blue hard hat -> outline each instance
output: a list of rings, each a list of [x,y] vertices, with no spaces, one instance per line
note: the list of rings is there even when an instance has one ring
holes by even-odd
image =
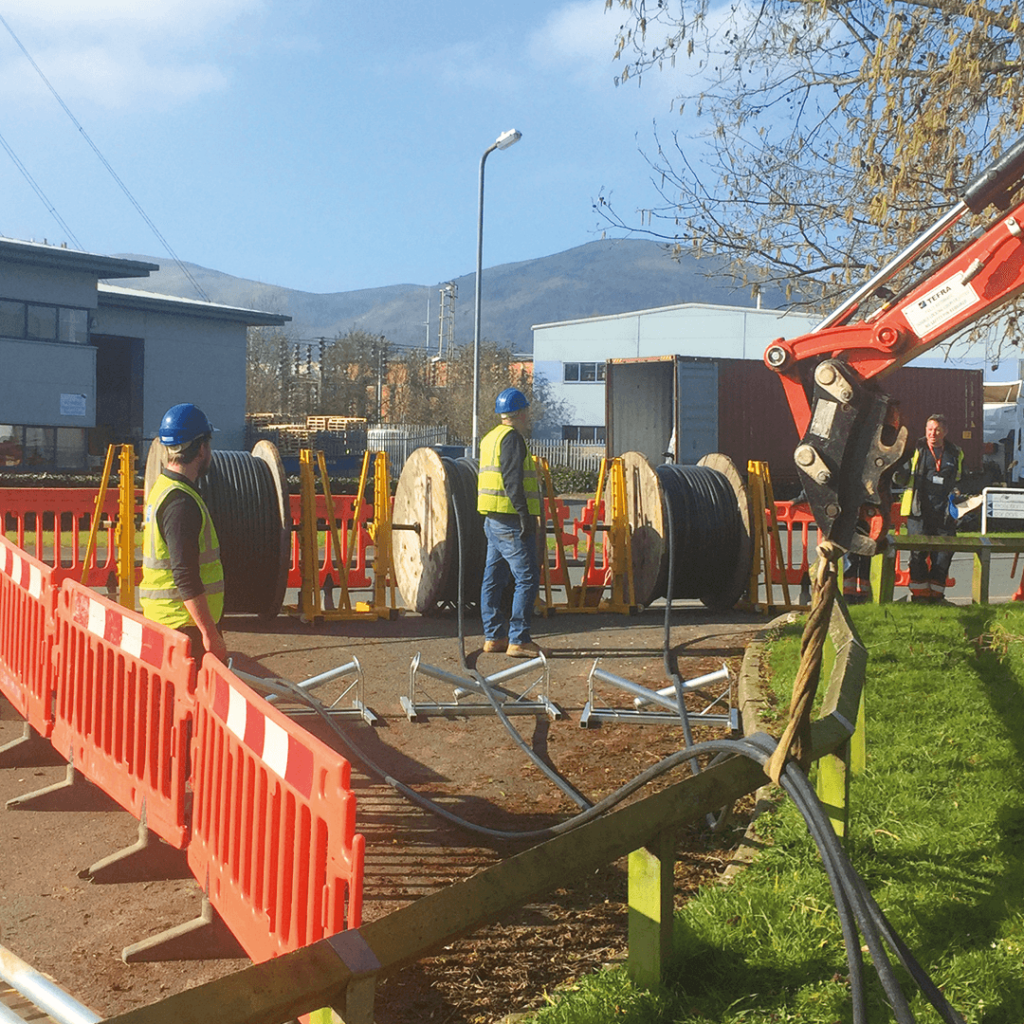
[[[522,392],[516,388],[511,387],[504,390],[497,396],[495,404],[495,413],[500,414],[511,414],[528,407],[530,403]]]
[[[198,407],[190,403],[182,403],[174,406],[166,412],[161,422],[158,436],[161,443],[168,446],[184,445],[206,434],[212,434],[215,429],[206,416]]]

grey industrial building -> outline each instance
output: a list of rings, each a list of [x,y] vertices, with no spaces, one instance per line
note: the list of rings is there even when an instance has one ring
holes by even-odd
[[[820,317],[775,310],[690,303],[534,326],[534,376],[545,381],[553,398],[569,411],[563,422],[543,424],[543,435],[569,440],[602,442],[605,438],[605,401],[604,370],[607,359],[652,357],[678,354],[709,359],[738,359],[761,360],[764,350],[772,340],[806,333],[820,321]]]
[[[138,291],[109,282],[148,277],[159,265],[141,261],[86,253],[44,244],[0,238],[0,469],[81,469],[98,464],[109,443],[132,443],[144,450],[157,431],[162,414],[173,404],[188,401],[201,406],[218,429],[217,447],[236,451],[244,446],[246,391],[246,339],[248,326],[281,326],[291,318],[282,315]]]

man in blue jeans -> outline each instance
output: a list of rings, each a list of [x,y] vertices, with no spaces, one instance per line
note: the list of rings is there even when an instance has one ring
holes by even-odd
[[[485,515],[484,530],[488,544],[481,593],[481,610],[484,634],[484,653],[504,652],[513,657],[534,657],[541,653],[530,634],[534,605],[539,589],[539,569],[536,539],[538,519],[541,513],[540,484],[535,462],[527,447],[523,434],[529,422],[529,404],[524,394],[516,388],[507,388],[498,395],[494,409],[502,422],[481,439],[478,484],[478,511]],[[514,582],[511,616],[505,617],[504,595],[511,578]]]

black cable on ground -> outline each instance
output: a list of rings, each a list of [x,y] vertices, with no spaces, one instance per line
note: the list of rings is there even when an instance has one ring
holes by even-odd
[[[470,532],[465,522],[466,510],[464,500],[460,509],[460,502],[452,501],[455,516],[459,555],[458,568],[458,638],[461,667],[471,675],[481,688],[503,726],[516,744],[541,771],[551,781],[567,796],[579,806],[585,809],[592,806],[591,802],[540,757],[524,739],[505,713],[495,690],[482,674],[468,665],[465,653],[464,622],[463,614],[465,591],[465,574],[466,560],[463,555],[469,547],[469,542],[463,542]],[[481,578],[477,591],[482,583],[483,559],[481,563]],[[478,515],[474,501],[472,515]],[[475,493],[475,477],[476,469],[474,465],[474,499]],[[463,458],[462,463],[471,461]]]
[[[846,949],[853,1007],[853,1024],[868,1024],[866,1013],[865,979],[857,931],[863,936],[884,991],[898,1024],[914,1024],[915,1019],[882,945],[883,938],[946,1024],[966,1024],[957,1011],[952,1007],[892,927],[858,875],[833,830],[825,810],[803,772],[794,761],[788,761],[779,777],[782,787],[794,800],[818,849],[834,895]],[[536,830],[510,831],[492,829],[469,822],[392,777],[361,750],[357,743],[330,717],[328,710],[306,691],[282,680],[281,691],[315,710],[364,767],[414,803],[457,826],[491,839],[506,841],[541,841],[572,831],[606,813],[636,791],[696,756],[710,754],[720,757],[745,756],[765,769],[778,741],[762,733],[743,739],[724,739],[705,741],[673,754],[637,776],[614,793],[581,812],[553,826]]]
[[[685,746],[692,749],[693,741],[689,718],[684,705],[684,689],[677,662],[671,655],[670,627],[676,576],[675,570],[677,546],[674,513],[666,506],[664,513],[668,546],[668,563],[666,587],[663,644],[663,664],[666,675],[674,685],[679,717],[683,729]],[[706,824],[714,831],[720,831],[728,819],[732,804],[721,809],[718,814],[710,813],[706,816]],[[695,775],[701,772],[698,758],[694,757],[690,762],[691,772]],[[715,764],[718,758],[713,758],[710,764]]]
[[[914,1017],[883,946],[884,940],[946,1024],[964,1024],[963,1018],[951,1006],[892,927],[858,875],[835,834],[825,810],[802,770],[793,759],[783,764],[778,781],[795,802],[818,849],[833,893],[845,945],[850,978],[854,1024],[867,1024],[865,981],[858,932],[862,935],[887,999],[899,1024],[914,1024]],[[315,710],[361,764],[415,804],[468,831],[502,841],[540,841],[568,832],[600,816],[655,779],[706,753],[717,759],[736,755],[747,757],[766,769],[777,746],[777,740],[762,733],[743,739],[712,740],[688,746],[664,759],[594,805],[535,756],[503,711],[495,692],[482,675],[466,666],[463,621],[464,572],[460,517],[466,511],[453,502],[459,540],[458,609],[459,647],[463,668],[471,672],[507,730],[549,777],[584,808],[581,812],[557,824],[543,829],[520,831],[495,830],[469,822],[397,780],[380,767],[336,724],[322,704],[301,688],[282,681],[281,690]],[[670,582],[667,589],[664,654],[666,671],[670,673],[669,634],[671,602],[676,583],[674,530],[675,516],[669,522]],[[676,681],[677,697],[682,702],[682,687],[677,673],[672,673]]]

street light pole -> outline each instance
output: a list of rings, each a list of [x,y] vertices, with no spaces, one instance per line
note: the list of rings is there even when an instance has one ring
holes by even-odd
[[[485,150],[481,158],[479,169],[478,222],[475,289],[473,372],[472,431],[470,456],[476,459],[479,454],[479,387],[480,365],[481,290],[483,235],[484,176],[487,157],[496,149],[505,149],[517,142],[522,136],[518,130],[511,129],[502,133],[494,143]]]

